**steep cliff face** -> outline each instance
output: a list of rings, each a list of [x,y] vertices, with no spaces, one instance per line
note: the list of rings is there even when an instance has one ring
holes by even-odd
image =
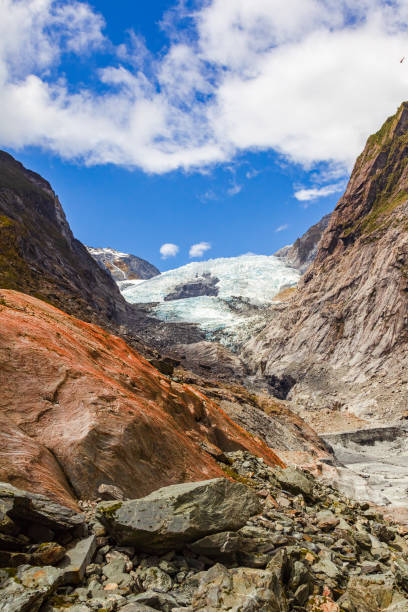
[[[403,103],[394,116],[389,118],[379,132],[370,137],[354,168],[348,187],[332,215],[329,225],[320,242],[316,259],[301,281],[298,289],[281,313],[255,338],[246,345],[244,356],[254,370],[267,375],[291,374],[297,382],[291,394],[305,410],[314,406],[331,409],[348,408],[350,414],[366,423],[374,419],[392,420],[404,416],[407,409],[408,321],[408,103]],[[314,423],[320,430],[331,425],[332,421],[325,416]]]
[[[110,273],[95,261],[83,244],[74,238],[60,203],[48,182],[37,174],[27,169],[7,153],[0,151],[0,288],[17,290],[42,299],[85,321],[96,323],[121,336],[146,355],[152,356],[152,348],[161,351],[173,342],[189,342],[203,339],[203,334],[191,324],[165,323],[159,321],[141,308],[127,303],[121,295],[117,285]]]
[[[275,253],[275,256],[278,257],[288,265],[292,266],[297,269],[303,274],[312,263],[316,257],[318,246],[322,236],[329,224],[331,213],[323,217],[320,221],[311,227],[299,238],[293,244],[284,247]]]
[[[225,475],[212,456],[220,456],[222,452],[243,449],[262,457],[269,464],[282,464],[277,455],[262,442],[237,425],[212,401],[199,391],[188,385],[172,381],[161,374],[120,339],[93,325],[82,322],[41,301],[18,292],[0,290],[0,419],[2,423],[0,434],[0,479],[31,491],[44,493],[70,506],[74,505],[77,498],[96,498],[98,486],[103,483],[117,485],[130,497],[140,497],[163,485],[210,478]]]
[[[62,308],[69,313],[89,321],[118,324],[125,319],[126,305],[110,275],[95,262],[81,243],[74,238],[60,203],[48,182],[35,173],[28,170],[7,153],[0,151],[0,287],[23,291],[31,294]]]
[[[141,258],[131,254],[123,253],[111,248],[99,248],[87,247],[88,251],[91,255],[102,267],[108,271],[116,282],[120,282],[132,280],[145,280],[151,278],[160,274],[160,271],[153,265],[147,261]]]

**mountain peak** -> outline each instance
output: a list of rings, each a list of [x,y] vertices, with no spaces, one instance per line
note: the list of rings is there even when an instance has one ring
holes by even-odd
[[[378,132],[369,137],[363,151],[357,160],[344,196],[340,200],[332,216],[328,229],[321,242],[316,259],[317,264],[331,255],[338,256],[352,245],[359,239],[371,241],[378,239],[389,228],[406,224],[406,208],[408,200],[408,102],[404,102],[393,116],[388,118]]]

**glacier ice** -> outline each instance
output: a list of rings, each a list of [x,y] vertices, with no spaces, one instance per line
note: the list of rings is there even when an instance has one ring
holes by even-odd
[[[125,299],[132,303],[154,303],[153,312],[160,320],[195,323],[205,331],[210,339],[216,334],[219,339],[230,346],[232,337],[239,335],[240,328],[244,325],[248,326],[255,323],[257,318],[257,310],[268,305],[281,290],[296,284],[300,276],[297,270],[288,266],[274,256],[252,255],[243,255],[238,257],[214,259],[202,262],[193,262],[179,268],[164,272],[160,275],[142,282],[135,283],[128,281],[119,286]],[[171,301],[165,301],[165,297],[173,291],[177,286],[197,280],[207,273],[219,280],[217,284],[218,296],[207,296],[193,297]]]

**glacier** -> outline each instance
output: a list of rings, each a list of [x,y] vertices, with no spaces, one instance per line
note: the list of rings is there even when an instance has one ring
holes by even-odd
[[[287,265],[275,256],[249,254],[236,257],[212,259],[200,262],[193,262],[181,267],[168,271],[145,281],[128,281],[118,284],[125,299],[132,303],[151,304],[152,314],[164,321],[195,323],[202,329],[210,340],[216,339],[232,348],[235,340],[241,337],[243,325],[248,330],[256,330],[264,321],[259,312],[272,303],[276,297],[283,289],[295,286],[300,278],[299,271]],[[209,276],[217,279],[216,287],[218,296],[203,295],[168,301],[165,299],[180,286],[199,281]]]

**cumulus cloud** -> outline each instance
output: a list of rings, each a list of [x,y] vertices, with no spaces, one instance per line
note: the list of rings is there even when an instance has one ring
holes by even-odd
[[[203,256],[205,252],[211,249],[211,244],[207,242],[202,242],[195,244],[190,247],[189,254],[190,258],[198,257],[199,258]]]
[[[170,44],[154,57],[141,39],[131,33],[116,49],[104,34],[104,19],[86,2],[75,0],[0,0],[0,146],[17,148],[33,144],[50,150],[67,159],[77,159],[89,164],[111,163],[140,168],[147,172],[162,173],[177,169],[201,168],[232,159],[239,151],[273,150],[309,169],[322,161],[347,173],[366,139],[408,94],[408,64],[398,62],[408,49],[408,0],[218,0],[191,0],[188,13],[185,2],[176,3],[166,24]],[[64,77],[63,61],[68,53],[71,62],[82,61],[79,79]],[[104,50],[89,63],[90,78],[85,86],[83,57]]]
[[[275,229],[275,232],[278,233],[286,230],[286,228],[287,230],[289,226],[288,224],[285,224],[281,225]]]
[[[175,244],[171,243],[164,243],[160,248],[160,253],[162,257],[162,259],[166,259],[170,257],[173,257],[177,255],[179,251],[179,246]]]
[[[307,202],[315,200],[319,198],[328,196],[338,192],[342,191],[344,187],[344,183],[335,184],[329,185],[322,187],[305,188],[299,189],[294,193],[294,197],[299,201],[303,202]]]

